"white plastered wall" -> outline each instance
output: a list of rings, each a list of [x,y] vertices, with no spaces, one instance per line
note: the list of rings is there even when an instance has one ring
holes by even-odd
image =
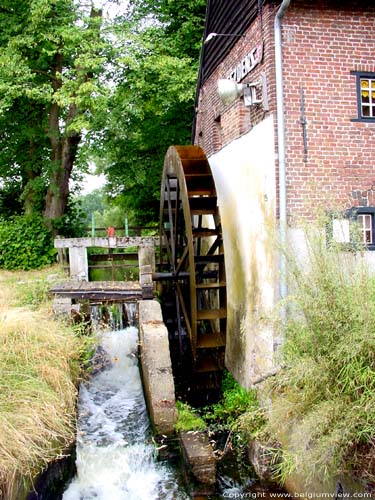
[[[217,191],[223,231],[226,272],[228,309],[227,330],[226,366],[243,386],[250,387],[252,383],[271,370],[274,362],[273,350],[274,338],[271,317],[275,303],[277,273],[275,258],[275,243],[274,239],[276,196],[275,175],[274,134],[273,117],[269,116],[249,132],[231,143],[208,159],[214,176]]]

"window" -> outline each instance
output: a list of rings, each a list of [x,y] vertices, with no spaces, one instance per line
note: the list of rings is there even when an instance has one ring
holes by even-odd
[[[359,77],[360,93],[360,106],[361,118],[375,117],[375,78],[365,77]]]
[[[375,73],[359,72],[352,72],[350,73],[356,75],[357,93],[357,101],[358,117],[351,121],[358,121],[375,122]]]
[[[366,245],[368,250],[375,250],[375,207],[355,207],[340,215],[336,214],[332,215],[331,224],[330,222],[328,235],[336,242],[342,244],[345,246],[352,244],[353,240],[357,240],[358,236],[361,242]]]
[[[360,235],[362,236],[362,240],[364,244],[369,245],[374,243],[373,236],[373,215],[371,214],[359,214],[357,220],[358,220]]]

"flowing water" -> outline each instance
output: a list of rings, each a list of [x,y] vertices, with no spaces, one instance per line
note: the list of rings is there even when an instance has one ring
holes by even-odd
[[[82,384],[79,391],[76,460],[77,474],[68,486],[63,496],[63,500],[183,500],[191,498],[182,487],[179,472],[165,461],[157,460],[144,398],[138,363],[138,330],[134,325],[124,329],[124,324],[134,324],[136,320],[136,304],[116,304],[109,306],[93,306],[91,311],[92,325],[98,329],[101,340],[97,358],[93,365],[95,372],[88,381]],[[226,469],[218,477],[218,494],[209,497],[213,500],[227,498],[238,498],[252,490],[254,481],[248,478],[237,482]],[[103,317],[113,330],[109,331],[99,331],[103,324]],[[233,460],[229,460],[230,464],[229,468],[233,468]]]
[[[105,368],[80,387],[77,445],[77,475],[72,481],[63,495],[63,500],[122,500],[183,499],[188,498],[178,485],[177,474],[168,464],[155,460],[155,448],[151,440],[151,435],[137,360],[138,332],[136,327],[132,326],[125,329],[103,333],[102,346],[106,354]]]

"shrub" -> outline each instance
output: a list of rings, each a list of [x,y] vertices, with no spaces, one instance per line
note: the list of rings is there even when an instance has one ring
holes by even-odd
[[[21,269],[25,270],[34,269],[50,264],[56,260],[56,252],[53,246],[53,240],[51,234],[45,225],[42,217],[37,215],[29,216],[17,216],[4,220],[0,220],[0,267],[4,269],[11,270]]]

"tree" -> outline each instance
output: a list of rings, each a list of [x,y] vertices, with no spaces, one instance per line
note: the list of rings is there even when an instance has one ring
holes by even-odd
[[[190,143],[191,130],[194,113],[194,99],[205,11],[205,0],[133,0],[123,28],[126,33],[126,49],[123,57],[119,61],[116,79],[116,88],[110,100],[110,120],[102,126],[102,150],[98,152],[105,161],[101,168],[106,171],[109,181],[109,193],[124,209],[128,214],[133,213],[133,223],[147,223],[158,218],[161,172],[165,153],[169,145]]]
[[[69,183],[77,158],[83,130],[90,129],[93,114],[105,110],[106,90],[100,78],[106,61],[110,59],[112,47],[101,35],[102,12],[92,5],[85,9],[73,0],[25,0],[18,2],[3,0],[0,12],[0,153],[0,171],[5,191],[11,186],[18,185],[21,194],[20,200],[26,213],[43,211],[44,216],[51,223],[64,215],[68,205]]]

